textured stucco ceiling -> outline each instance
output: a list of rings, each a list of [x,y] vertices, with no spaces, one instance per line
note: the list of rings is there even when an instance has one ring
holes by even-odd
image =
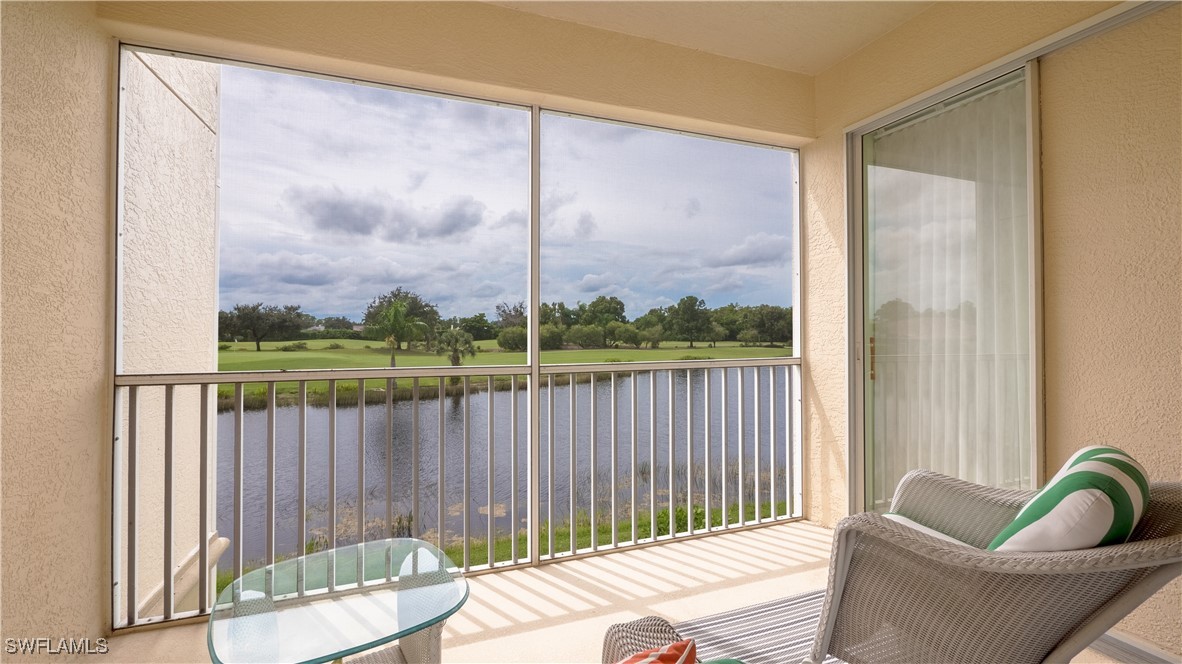
[[[645,38],[808,75],[816,75],[914,16],[933,3],[911,1],[889,2],[878,1],[834,2],[717,0],[709,1],[509,1],[492,3],[516,10]]]

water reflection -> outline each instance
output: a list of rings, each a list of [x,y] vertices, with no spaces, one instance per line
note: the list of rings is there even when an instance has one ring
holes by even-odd
[[[590,511],[592,500],[592,440],[594,435],[595,509],[602,519],[609,519],[614,476],[617,514],[626,519],[631,513],[633,430],[636,434],[636,479],[639,511],[647,512],[650,490],[655,490],[658,511],[670,501],[670,446],[673,460],[672,494],[675,505],[684,505],[689,484],[699,505],[708,480],[717,507],[724,480],[731,503],[737,500],[739,456],[743,456],[745,500],[753,498],[757,438],[761,470],[761,497],[768,501],[772,446],[776,446],[777,501],[783,501],[786,472],[786,371],[761,369],[757,402],[754,369],[744,371],[741,414],[738,370],[729,370],[729,390],[724,396],[722,370],[710,370],[710,400],[706,407],[706,370],[692,370],[688,397],[686,371],[662,372],[636,374],[635,429],[632,410],[633,377],[620,373],[614,383],[615,418],[613,422],[613,381],[602,375],[592,387],[586,374],[574,385],[573,416],[570,384],[541,382],[540,403],[540,509],[544,521],[549,511],[549,439],[553,430],[554,522],[568,521],[574,487],[574,509],[579,515]],[[524,383],[516,392],[516,433],[512,424],[513,396],[509,390],[473,391],[466,402],[461,395],[418,401],[418,458],[419,532],[433,541],[440,523],[438,488],[443,486],[443,522],[447,543],[462,535],[465,489],[467,485],[469,530],[473,537],[485,537],[489,517],[499,535],[526,528],[529,436],[528,397]],[[364,481],[358,482],[357,407],[337,407],[335,496],[338,545],[356,541],[358,485],[363,488],[366,538],[413,535],[412,517],[415,456],[414,402],[395,401],[392,414],[392,439],[387,441],[386,404],[364,406]],[[248,561],[263,559],[267,504],[266,411],[248,411],[243,416],[243,557]],[[298,528],[298,407],[276,408],[275,530],[277,555],[296,554]],[[329,408],[309,406],[306,417],[306,531],[309,541],[328,538]],[[220,533],[233,533],[234,413],[225,411],[217,419],[217,520]],[[727,472],[722,474],[723,406],[726,410]],[[512,503],[513,447],[517,449],[516,513]],[[386,522],[387,499],[395,516],[392,533]],[[687,453],[692,453],[692,482],[686,475]],[[490,461],[493,491],[490,517],[488,488]],[[391,471],[391,491],[387,497],[386,480],[387,458]],[[709,476],[707,467],[707,413],[709,418]],[[440,477],[440,439],[444,472]],[[220,564],[231,564],[229,553]]]

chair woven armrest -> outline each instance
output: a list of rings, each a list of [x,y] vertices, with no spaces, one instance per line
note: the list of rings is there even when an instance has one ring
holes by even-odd
[[[1182,535],[1082,551],[1023,553],[990,552],[933,538],[876,514],[864,513],[843,519],[837,526],[829,587],[820,621],[825,634],[819,633],[810,657],[818,662],[826,652],[850,663],[905,661],[973,662],[980,661],[1039,662],[1059,644],[1064,634],[1105,607],[1112,598],[1160,567],[1182,569]]]
[[[1142,568],[1182,562],[1182,534],[1172,536],[1089,549],[1039,552],[997,552],[945,541],[925,534],[874,513],[861,513],[841,520],[835,532],[835,540],[848,539],[852,533],[875,538],[936,565],[1003,574],[1036,575],[1063,575],[1107,572]]]
[[[905,662],[1022,662],[1067,662],[1182,572],[1182,482],[1160,482],[1151,484],[1148,505],[1128,543],[1082,550],[1039,552],[998,552],[981,549],[1014,515],[1034,492],[1003,490],[974,485],[926,471],[909,472],[897,489],[893,509],[913,520],[961,540],[957,543],[935,538],[877,514],[863,513],[843,519],[836,527],[827,591],[808,662],[821,662],[828,654],[851,664]]]
[[[649,616],[628,622],[610,625],[604,636],[602,658],[603,664],[613,664],[640,652],[674,643],[683,639],[666,619],[655,616]]]
[[[1031,491],[999,489],[974,484],[926,470],[915,470],[906,474],[899,482],[892,503],[891,511],[901,514],[917,522],[979,548],[987,546],[997,534],[1011,522],[1021,508],[1035,492]]]

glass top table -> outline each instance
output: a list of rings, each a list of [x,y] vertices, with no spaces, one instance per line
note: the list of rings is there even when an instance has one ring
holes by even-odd
[[[463,605],[468,596],[468,585],[459,570],[445,554],[429,543],[414,539],[396,538],[340,547],[285,560],[247,573],[224,588],[211,612],[207,634],[209,652],[214,663],[225,664],[244,662],[328,662],[399,639],[406,660],[437,659],[443,622]]]

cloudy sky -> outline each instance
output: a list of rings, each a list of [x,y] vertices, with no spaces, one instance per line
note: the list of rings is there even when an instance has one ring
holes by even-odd
[[[244,303],[298,304],[316,316],[343,315],[359,320],[371,298],[402,286],[437,304],[443,317],[493,313],[496,304],[526,299],[528,258],[529,116],[527,110],[225,65],[221,74],[220,159],[220,309]],[[693,293],[713,307],[729,303],[791,305],[790,233],[796,153],[547,113],[542,121],[542,300],[575,303],[610,294],[624,300],[630,319]]]

